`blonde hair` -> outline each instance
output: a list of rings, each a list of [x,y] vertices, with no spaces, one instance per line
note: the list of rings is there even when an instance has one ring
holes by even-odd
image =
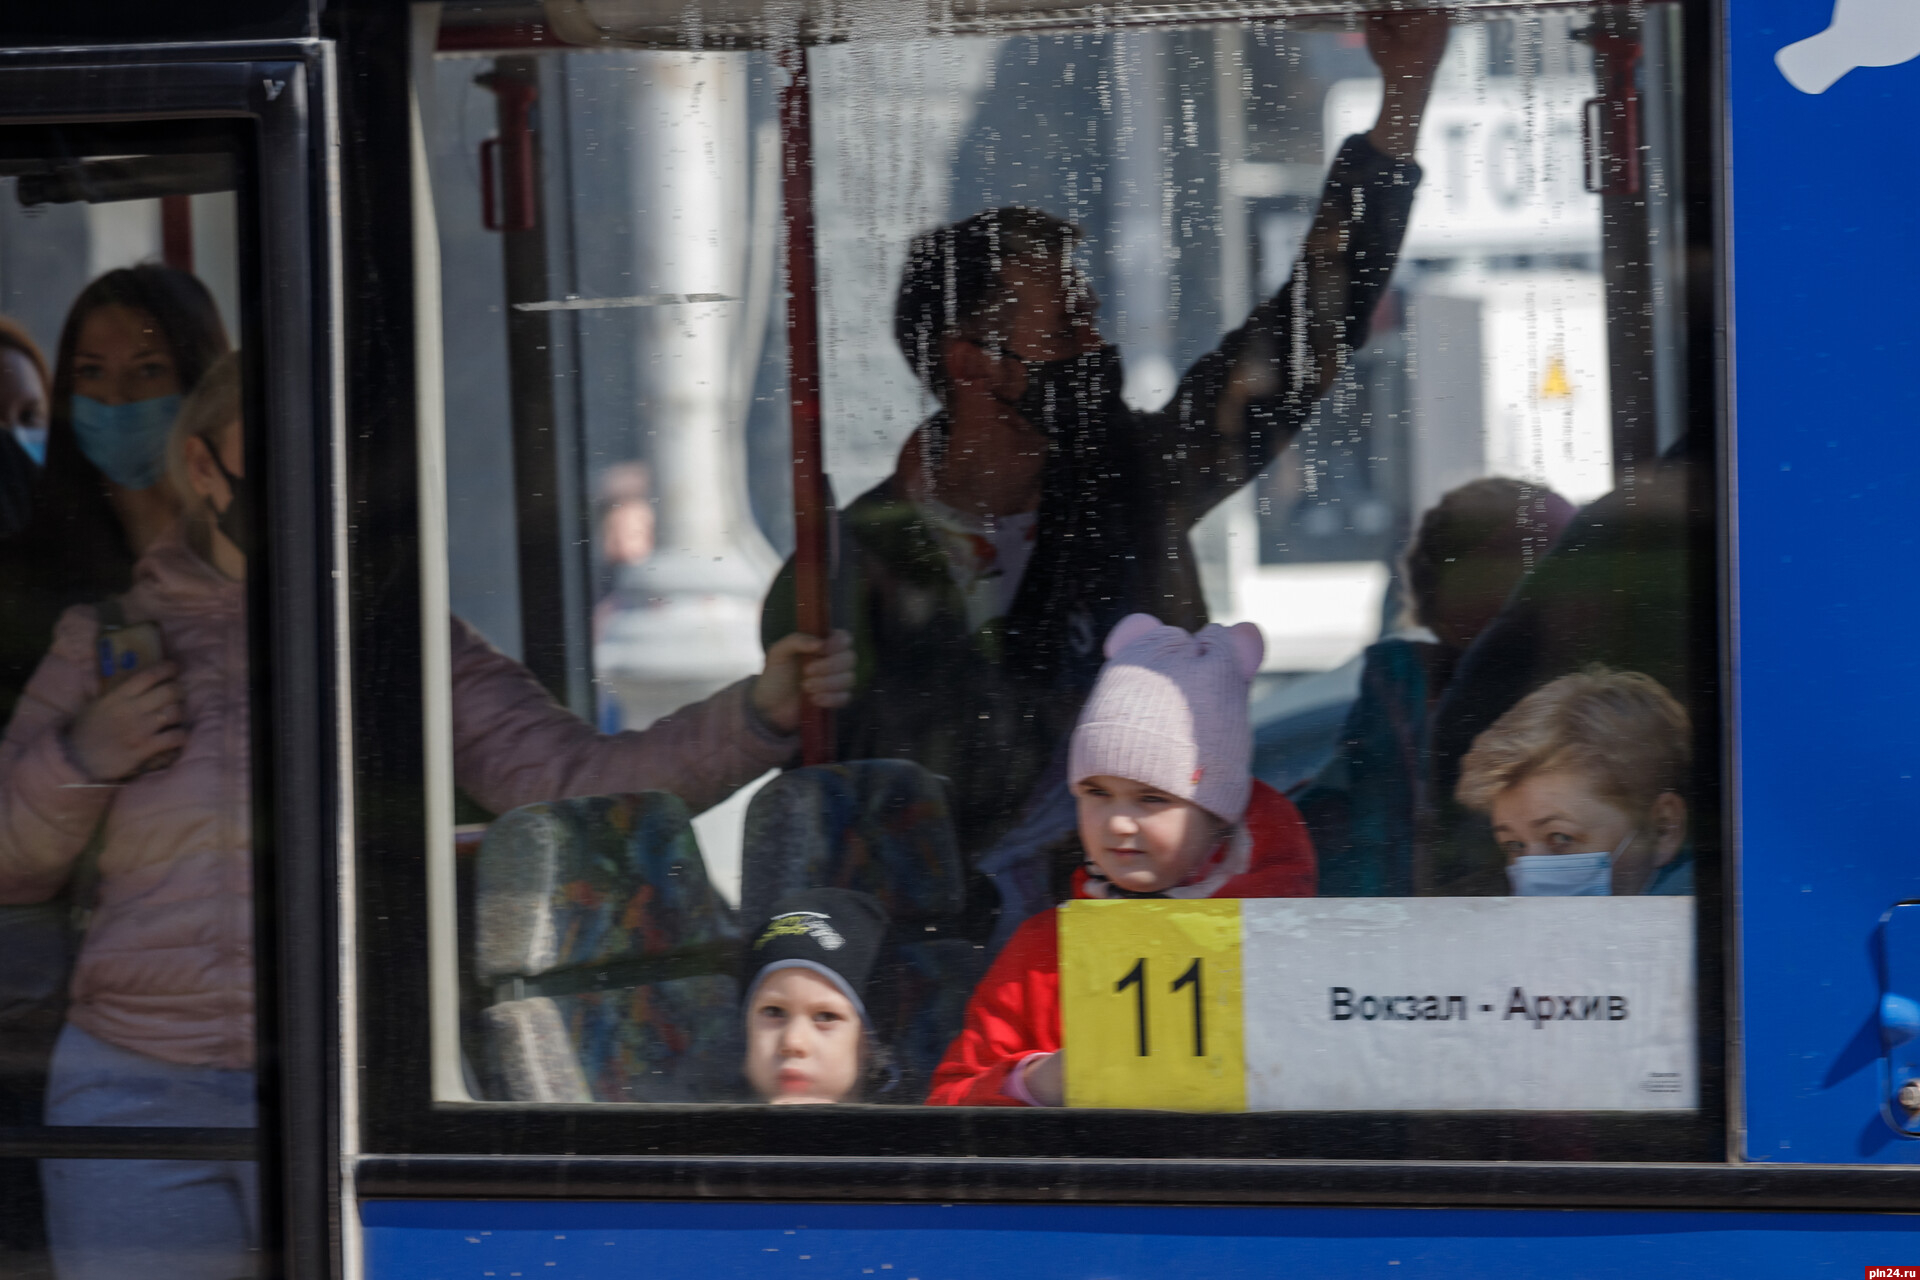
[[[236,349],[220,356],[209,368],[179,409],[168,440],[166,459],[168,476],[180,500],[183,520],[191,527],[205,523],[212,516],[206,499],[193,488],[186,458],[186,442],[203,438],[211,449],[218,450],[226,430],[240,422],[242,411],[240,355]]]
[[[1456,797],[1467,808],[1486,813],[1500,793],[1536,774],[1562,770],[1578,771],[1592,782],[1601,796],[1635,817],[1645,814],[1663,792],[1685,793],[1691,762],[1691,722],[1685,709],[1662,685],[1641,672],[1616,672],[1597,665],[1550,682],[1520,701],[1477,737],[1462,761]]]

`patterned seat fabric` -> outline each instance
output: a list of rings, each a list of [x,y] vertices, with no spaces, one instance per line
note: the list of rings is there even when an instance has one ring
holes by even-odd
[[[780,895],[803,888],[836,887],[866,891],[881,900],[895,928],[956,918],[964,907],[965,889],[946,793],[939,779],[908,760],[871,760],[796,769],[774,778],[754,796],[747,813],[743,841],[742,916],[750,921],[763,918]]]
[[[688,1102],[732,1096],[742,1054],[737,984],[728,959],[740,940],[731,910],[709,881],[684,805],[671,794],[650,792],[535,803],[510,812],[489,828],[476,865],[476,970],[481,980],[511,998],[513,979],[538,980],[608,965],[705,953],[721,957],[705,972],[623,988],[500,999],[481,1014],[495,1070],[510,1100],[548,1102]]]
[[[944,786],[938,778],[907,760],[872,760],[794,769],[772,780],[755,795],[747,812],[743,840],[742,919],[761,920],[781,894],[802,888],[837,887],[871,892],[886,907],[894,933],[866,998],[880,1034],[889,1041],[902,1078],[899,1087],[874,1101],[916,1103],[962,1021],[966,1002],[984,967],[985,951],[957,933],[967,891]]]

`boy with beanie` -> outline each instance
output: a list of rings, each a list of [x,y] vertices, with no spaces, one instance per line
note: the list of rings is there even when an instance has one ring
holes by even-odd
[[[776,1103],[832,1103],[856,1099],[866,1081],[885,1071],[885,1055],[874,1033],[865,1000],[866,989],[888,928],[886,912],[872,895],[847,889],[819,888],[784,894],[751,936],[743,979],[746,1051],[743,1069],[750,1087],[761,1100]]]
[[[1209,625],[1194,634],[1136,613],[1117,624],[1104,647],[1108,660],[1080,716],[1069,746],[1069,769],[1086,863],[1074,876],[1073,894],[1080,898],[1219,898],[1312,896],[1315,880],[1314,854],[1301,816],[1281,794],[1252,779],[1248,694],[1265,646],[1253,624]],[[1062,1105],[1063,1099],[1057,909],[1027,919],[1001,953],[969,1001],[964,1028],[936,1073],[928,1102],[941,1105]]]

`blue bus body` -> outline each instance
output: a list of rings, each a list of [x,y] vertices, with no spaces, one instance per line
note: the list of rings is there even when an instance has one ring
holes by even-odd
[[[901,1277],[905,1280],[991,1280],[996,1277],[1120,1280],[1170,1275],[1347,1277],[1360,1275],[1511,1278],[1671,1276],[1708,1273],[1763,1277],[1851,1276],[1873,1266],[1902,1266],[1920,1250],[1920,1223],[1905,1215],[1448,1209],[1210,1208],[705,1204],[564,1204],[521,1202],[374,1202],[363,1205],[368,1275],[440,1280],[518,1276],[589,1277]]]
[[[1899,629],[1906,602],[1886,582],[1909,536],[1900,513],[1916,475],[1905,439],[1920,404],[1908,376],[1920,330],[1899,297],[1920,272],[1908,214],[1918,189],[1910,169],[1875,162],[1885,122],[1911,117],[1920,66],[1856,69],[1819,96],[1798,93],[1774,67],[1774,52],[1825,23],[1824,4],[1737,3],[1728,7],[1734,406],[1740,816],[1740,992],[1746,1160],[1776,1162],[1909,1164],[1920,1152],[1878,1119],[1883,1082],[1877,1012],[1882,984],[1874,926],[1886,911],[1920,891],[1901,833],[1910,801],[1909,687],[1885,628]],[[1812,322],[1819,315],[1850,317],[1843,331]]]

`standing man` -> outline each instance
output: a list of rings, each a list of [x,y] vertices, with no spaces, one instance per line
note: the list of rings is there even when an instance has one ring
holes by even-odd
[[[1122,402],[1119,352],[1100,336],[1093,293],[1075,260],[1078,234],[1066,221],[1025,207],[997,209],[921,235],[911,244],[895,310],[895,336],[910,364],[942,408],[906,440],[895,473],[840,513],[835,620],[854,634],[859,666],[855,698],[838,716],[839,758],[906,758],[949,780],[959,845],[974,875],[966,933],[980,941],[1001,937],[1049,900],[1047,850],[1075,821],[1060,753],[1102,663],[1102,641],[1119,618],[1140,611],[1193,631],[1208,621],[1188,533],[1197,521],[1256,474],[1292,439],[1367,333],[1370,319],[1389,282],[1421,172],[1413,160],[1418,129],[1448,30],[1443,13],[1416,12],[1372,17],[1366,40],[1386,83],[1378,123],[1340,148],[1291,281],[1187,372],[1164,409],[1143,414]],[[792,563],[768,592],[762,633],[779,637],[795,628]]]

